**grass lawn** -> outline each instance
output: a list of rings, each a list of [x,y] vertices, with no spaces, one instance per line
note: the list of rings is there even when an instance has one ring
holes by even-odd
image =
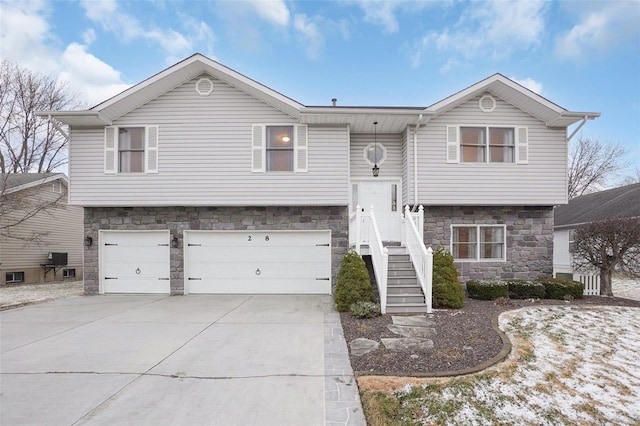
[[[640,425],[640,308],[601,306],[537,306],[505,312],[500,316],[500,328],[507,333],[513,344],[513,351],[506,361],[475,375],[445,379],[425,379],[362,377],[358,378],[364,410],[369,425],[571,425]]]

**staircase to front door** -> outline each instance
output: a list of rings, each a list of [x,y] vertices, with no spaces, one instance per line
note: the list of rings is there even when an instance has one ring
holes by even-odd
[[[389,253],[388,273],[387,284],[387,302],[386,309],[387,313],[418,313],[427,312],[427,306],[423,292],[417,278],[416,272],[405,247],[391,246],[387,246]]]

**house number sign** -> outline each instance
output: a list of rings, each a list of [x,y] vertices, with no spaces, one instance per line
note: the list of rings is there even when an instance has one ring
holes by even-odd
[[[254,241],[253,238],[253,236],[249,235],[248,237],[248,241],[250,242]],[[264,241],[269,241],[270,239],[269,235],[267,235],[264,237]]]

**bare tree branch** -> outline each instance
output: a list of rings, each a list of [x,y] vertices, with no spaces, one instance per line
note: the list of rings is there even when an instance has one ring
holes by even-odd
[[[599,269],[601,281],[600,291],[602,295],[613,296],[611,282],[613,272],[626,272],[633,276],[640,276],[640,217],[634,218],[618,218],[603,220],[582,225],[576,228],[574,239],[574,265],[578,270]]]
[[[570,144],[569,149],[568,194],[569,199],[588,193],[595,192],[604,188],[609,180],[618,174],[620,170],[628,166],[628,162],[625,160],[626,150],[621,144],[606,144],[599,141],[580,136],[577,140],[573,140]]]

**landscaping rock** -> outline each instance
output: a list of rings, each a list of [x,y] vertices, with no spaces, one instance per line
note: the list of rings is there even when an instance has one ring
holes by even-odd
[[[425,327],[407,326],[401,325],[391,324],[387,326],[390,331],[401,336],[409,338],[422,338],[426,339],[434,337],[436,334],[435,328],[429,327]]]
[[[351,356],[361,356],[375,350],[379,347],[379,342],[372,340],[364,338],[359,338],[350,342],[349,344],[351,351]]]
[[[381,340],[386,349],[399,350],[420,350],[431,349],[435,346],[432,340],[425,339],[411,338],[382,338]]]
[[[432,320],[430,320],[424,316],[420,315],[421,316],[392,316],[393,324],[409,326],[421,326],[426,327],[435,325],[435,322]]]

